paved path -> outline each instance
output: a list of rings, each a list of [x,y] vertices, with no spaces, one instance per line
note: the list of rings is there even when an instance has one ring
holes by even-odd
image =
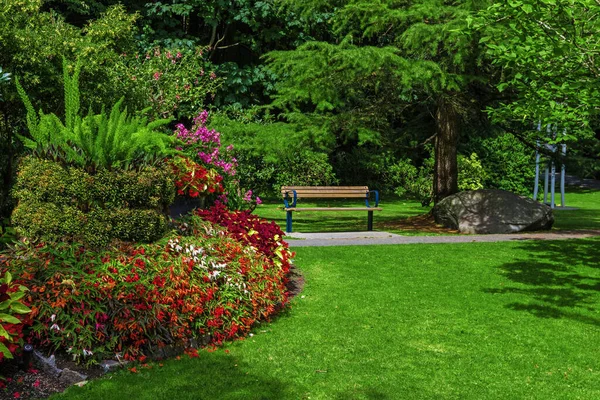
[[[511,241],[520,240],[559,240],[584,238],[600,236],[600,230],[581,230],[575,231],[531,232],[533,233],[476,235],[421,236],[405,236],[384,232],[377,231],[328,233],[291,233],[285,239],[291,247],[337,246],[401,244],[432,243],[458,243]]]

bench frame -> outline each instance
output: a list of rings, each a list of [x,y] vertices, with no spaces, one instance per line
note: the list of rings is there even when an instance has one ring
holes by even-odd
[[[379,192],[376,190],[369,190],[367,186],[282,186],[281,191],[287,216],[286,217],[286,232],[292,233],[292,213],[295,211],[368,211],[367,231],[373,231],[373,211],[379,211],[383,210],[379,206]],[[297,200],[300,198],[360,198],[365,200],[365,207],[315,207],[301,208],[297,207]],[[375,205],[371,206],[368,201],[372,192],[375,198]]]

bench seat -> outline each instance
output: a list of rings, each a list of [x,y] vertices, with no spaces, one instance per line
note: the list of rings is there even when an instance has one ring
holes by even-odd
[[[367,186],[282,186],[281,192],[284,202],[284,209],[287,213],[286,232],[292,233],[292,212],[297,211],[368,211],[368,221],[367,228],[370,232],[373,228],[373,211],[381,211],[382,207],[378,207],[379,201],[379,193],[375,190],[369,190]],[[300,198],[338,199],[359,198],[365,200],[365,206],[361,207],[297,207],[297,200]],[[370,194],[374,195],[375,206],[369,205]]]

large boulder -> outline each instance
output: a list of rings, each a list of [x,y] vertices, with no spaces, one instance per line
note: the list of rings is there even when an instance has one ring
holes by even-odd
[[[433,215],[437,223],[449,228],[458,230],[462,233],[477,234],[512,233],[524,231],[547,230],[551,228],[554,221],[552,209],[546,205],[530,199],[502,190],[478,190],[461,192],[443,199],[433,208]]]

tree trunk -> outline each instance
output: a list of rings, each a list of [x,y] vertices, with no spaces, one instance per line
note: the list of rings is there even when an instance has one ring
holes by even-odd
[[[457,149],[459,133],[459,120],[458,115],[452,104],[440,96],[437,102],[437,109],[435,114],[435,118],[437,133],[435,144],[435,155],[433,197],[434,203],[437,203],[444,198],[458,192],[458,178],[457,155]]]

